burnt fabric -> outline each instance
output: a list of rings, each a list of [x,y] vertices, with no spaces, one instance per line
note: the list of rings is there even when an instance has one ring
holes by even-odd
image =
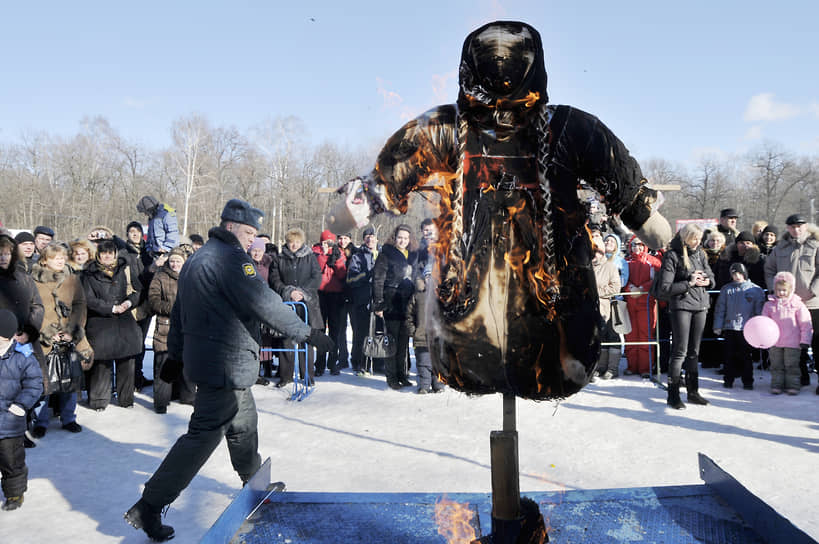
[[[436,191],[441,211],[436,221],[441,237],[435,246],[434,291],[427,328],[434,370],[454,389],[475,394],[502,392],[537,400],[567,397],[587,384],[600,352],[599,313],[586,211],[576,192],[582,179],[600,194],[610,212],[636,231],[648,223],[657,194],[645,185],[639,166],[619,139],[595,117],[572,107],[548,105],[543,48],[537,30],[521,22],[494,22],[481,27],[465,39],[460,64],[458,104],[436,107],[406,124],[385,143],[373,171],[361,180],[372,212],[405,213],[411,191]]]

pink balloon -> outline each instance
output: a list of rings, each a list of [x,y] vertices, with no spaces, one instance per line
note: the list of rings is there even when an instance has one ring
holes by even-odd
[[[769,317],[760,315],[752,318],[747,321],[743,330],[743,334],[745,339],[751,346],[762,349],[766,349],[775,345],[779,338],[780,331],[776,322]]]

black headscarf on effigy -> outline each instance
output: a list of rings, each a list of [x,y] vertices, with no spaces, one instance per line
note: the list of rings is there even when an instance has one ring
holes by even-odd
[[[647,222],[657,192],[647,188],[639,167],[621,142],[596,117],[568,106],[547,105],[547,77],[540,35],[526,23],[501,21],[486,24],[465,39],[460,66],[458,104],[436,107],[405,125],[386,142],[373,171],[362,179],[372,211],[406,212],[410,191],[435,190],[440,196],[440,214],[436,219],[441,235],[436,247],[435,289],[429,289],[427,332],[434,369],[449,386],[471,394],[508,393],[535,400],[567,397],[584,387],[594,369],[600,352],[600,317],[592,264],[592,245],[586,226],[586,212],[576,193],[582,179],[599,192],[610,212],[615,213],[633,230]]]

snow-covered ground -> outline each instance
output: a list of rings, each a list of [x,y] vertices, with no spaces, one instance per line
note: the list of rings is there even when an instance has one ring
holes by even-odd
[[[752,491],[810,535],[819,540],[819,493],[819,396],[814,394],[816,380],[797,397],[769,395],[767,373],[758,370],[756,390],[722,389],[720,376],[706,369],[701,376],[701,391],[712,405],[677,411],[666,408],[664,392],[636,376],[591,384],[580,393],[560,403],[517,402],[521,491],[593,489],[702,483],[698,475],[697,452],[703,452]],[[416,395],[413,390],[389,391],[382,377],[362,378],[346,373],[319,378],[315,394],[303,402],[288,402],[285,391],[259,386],[253,388],[259,412],[260,453],[273,459],[273,478],[285,481],[289,491],[364,492],[490,492],[489,432],[501,428],[501,396],[469,397],[449,389],[442,395]],[[100,414],[79,406],[78,420],[85,430],[77,436],[61,430],[57,419],[35,449],[27,450],[30,486],[21,510],[0,513],[0,541],[5,544],[71,542],[95,543],[146,542],[144,534],[126,525],[121,516],[139,497],[141,488],[177,437],[185,431],[191,408],[173,403],[166,415],[154,414],[148,390],[138,395],[132,410],[112,406]],[[224,441],[196,478],[171,507],[164,521],[176,527],[176,543],[196,543],[238,492],[241,482],[232,470]]]

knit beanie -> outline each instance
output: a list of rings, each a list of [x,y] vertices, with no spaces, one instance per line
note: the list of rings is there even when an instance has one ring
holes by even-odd
[[[18,321],[14,313],[6,309],[0,309],[0,336],[9,339],[13,338],[18,333]]]
[[[328,230],[325,230],[321,233],[320,238],[320,242],[325,242],[323,241],[329,240],[335,242],[336,240],[336,235],[332,233],[332,232]]]
[[[749,231],[741,231],[737,236],[736,238],[736,242],[755,242],[755,240],[751,232]]]

